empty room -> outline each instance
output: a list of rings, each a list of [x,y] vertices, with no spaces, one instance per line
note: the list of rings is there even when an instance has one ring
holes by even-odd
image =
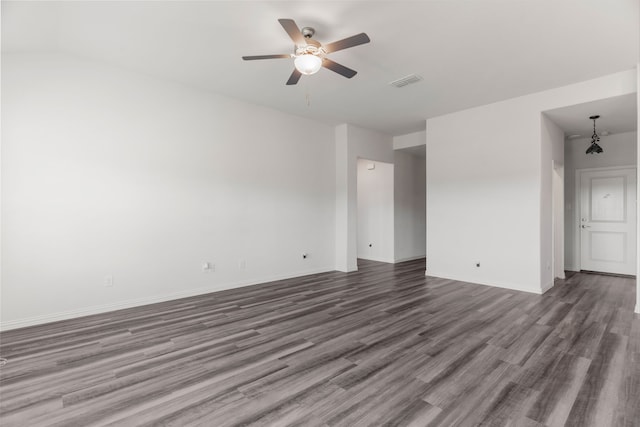
[[[640,427],[640,290],[636,279],[640,253],[638,201],[638,83],[640,79],[640,6],[637,0],[214,1],[1,1],[0,424],[4,426],[383,426]]]

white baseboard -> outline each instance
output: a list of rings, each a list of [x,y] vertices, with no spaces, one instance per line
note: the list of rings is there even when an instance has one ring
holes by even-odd
[[[541,288],[536,289],[534,288],[529,288],[521,286],[496,282],[486,282],[471,278],[456,277],[451,275],[443,274],[431,271],[425,271],[425,276],[435,277],[450,280],[454,280],[463,282],[495,287],[519,291],[532,293],[540,295],[549,289],[542,290]]]
[[[409,261],[411,261],[424,258],[427,256],[425,255],[417,255],[419,256],[406,257],[402,258],[398,258],[393,262],[397,263]]]
[[[636,313],[640,314],[640,303],[639,301],[636,305],[635,309],[635,313]]]
[[[235,282],[208,287],[196,288],[189,290],[129,300],[55,313],[50,314],[0,322],[0,331],[4,331],[48,323],[118,310],[130,308],[196,296],[231,289],[260,284],[281,280],[334,271],[334,266],[328,267],[269,277],[256,280]]]
[[[371,257],[362,256],[358,256],[358,259],[360,259],[378,262],[391,263],[395,263],[396,261],[392,259],[383,258]]]

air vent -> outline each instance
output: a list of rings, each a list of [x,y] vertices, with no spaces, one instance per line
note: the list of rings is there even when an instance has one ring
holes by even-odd
[[[406,86],[410,84],[416,83],[424,79],[420,76],[415,74],[411,74],[409,75],[389,83],[392,86],[398,87],[398,88]]]

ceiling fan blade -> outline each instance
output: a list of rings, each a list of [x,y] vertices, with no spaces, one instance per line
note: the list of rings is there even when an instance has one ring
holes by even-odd
[[[276,54],[274,55],[267,55],[247,56],[243,56],[242,59],[245,60],[259,60],[266,59],[287,58],[291,58],[291,54]]]
[[[347,78],[351,78],[358,73],[354,70],[344,66],[329,59],[325,58],[323,61],[322,66],[343,76]]]
[[[280,19],[278,20],[295,44],[297,46],[302,46],[306,45],[305,39],[295,21],[291,19]]]
[[[327,53],[329,53],[360,45],[370,42],[369,38],[366,33],[362,33],[337,41],[336,41],[323,46]]]
[[[294,69],[286,84],[287,85],[293,85],[297,84],[302,74],[296,69]]]

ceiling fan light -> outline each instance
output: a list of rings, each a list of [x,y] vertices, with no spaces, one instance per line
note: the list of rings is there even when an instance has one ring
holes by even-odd
[[[305,75],[310,75],[314,74],[319,71],[322,65],[322,59],[316,55],[308,54],[302,54],[304,55],[297,56],[294,61],[295,68],[301,73]]]

